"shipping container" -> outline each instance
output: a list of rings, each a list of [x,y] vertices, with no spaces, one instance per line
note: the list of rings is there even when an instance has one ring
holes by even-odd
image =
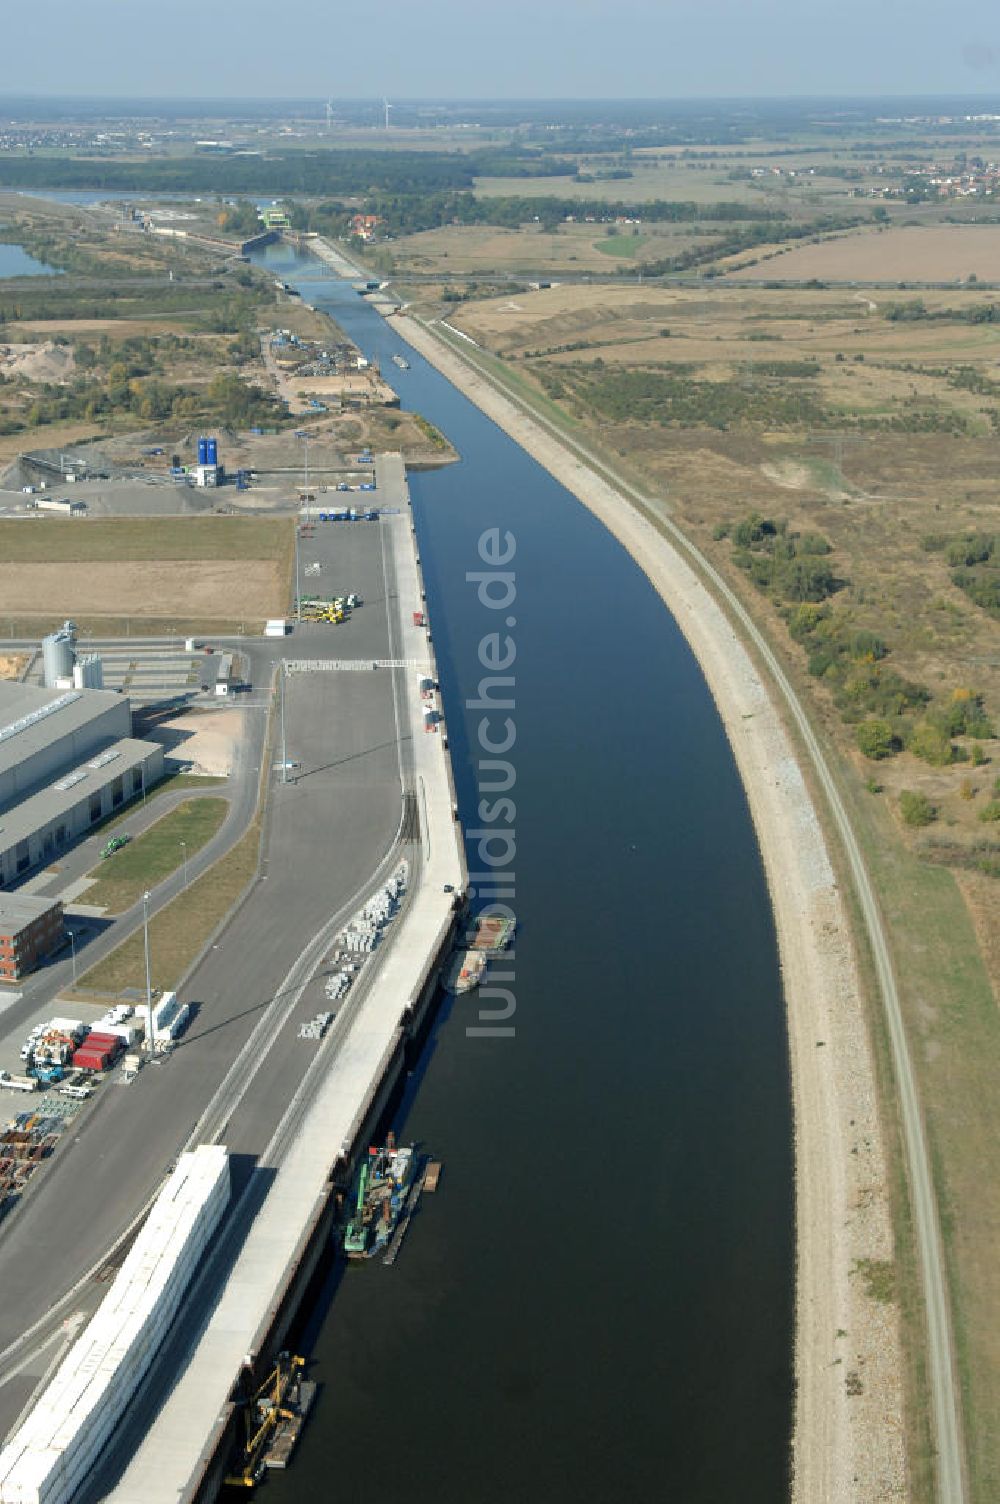
[[[80,1049],[75,1054],[72,1062],[74,1069],[103,1071],[107,1069],[113,1058],[111,1050],[94,1050]]]
[[[90,1043],[97,1037],[103,1040],[116,1040],[126,1047],[131,1045],[137,1036],[138,1030],[134,1025],[115,1022],[115,1023],[103,1023],[98,1035],[96,1030],[89,1036],[86,1043]]]
[[[81,1047],[86,1050],[95,1050],[114,1053],[124,1047],[124,1042],[120,1035],[109,1033],[92,1033],[86,1039]]]

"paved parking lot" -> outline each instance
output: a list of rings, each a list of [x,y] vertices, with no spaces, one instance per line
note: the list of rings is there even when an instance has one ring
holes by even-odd
[[[43,1317],[54,1291],[63,1290],[102,1253],[159,1180],[163,1163],[181,1146],[254,1028],[275,1000],[285,1006],[284,985],[308,941],[346,904],[352,909],[398,834],[402,804],[399,761],[411,757],[408,724],[403,744],[397,732],[393,672],[293,675],[286,683],[287,756],[300,765],[286,784],[275,771],[263,876],[180,993],[194,1008],[194,1020],[169,1063],[145,1071],[128,1090],[109,1080],[81,1115],[72,1141],[63,1144],[2,1232],[10,1283],[0,1318],[0,1347],[32,1320]],[[393,561],[382,562],[389,529],[372,522],[317,525],[314,539],[302,539],[302,558],[319,561],[331,594],[359,593],[365,601],[345,624],[298,626],[289,638],[246,644],[260,697],[278,656],[384,660],[393,655],[387,610],[396,609]],[[224,1137],[231,1148],[248,1156],[261,1153],[316,1051],[316,1043],[298,1038],[298,1027],[325,1003],[314,985],[298,1003],[268,1055],[268,1064],[242,1102],[230,1106]],[[10,1424],[24,1390],[17,1379],[0,1386],[0,1432]],[[99,1163],[102,1189],[101,1218],[93,1218],[93,1189],[80,1170]],[[40,1287],[28,1250],[46,1248],[44,1281]],[[77,1230],[72,1248],[61,1245],[57,1229],[69,1221]],[[18,1049],[30,1026],[20,1015],[12,1038]],[[50,1004],[31,1011],[47,1017],[58,1010]]]

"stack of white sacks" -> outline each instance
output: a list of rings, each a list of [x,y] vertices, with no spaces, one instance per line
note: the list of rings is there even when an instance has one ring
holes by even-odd
[[[180,1158],[99,1309],[61,1365],[23,1425],[0,1454],[0,1501],[4,1504],[62,1504],[71,1498],[97,1459],[163,1341],[230,1198],[230,1180],[227,1150],[206,1144]]]
[[[160,1044],[177,1037],[185,1026],[189,1015],[189,1008],[187,1004],[180,1004],[174,991],[164,993],[158,1002],[153,1006],[152,1021],[154,1043]]]

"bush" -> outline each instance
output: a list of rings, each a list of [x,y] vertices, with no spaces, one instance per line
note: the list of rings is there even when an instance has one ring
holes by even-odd
[[[946,563],[951,570],[951,582],[966,594],[976,605],[994,615],[1000,615],[1000,533],[965,533],[950,537],[933,534],[924,539],[924,548],[943,549]]]
[[[755,511],[736,524],[732,531],[734,562],[748,573],[756,587],[781,601],[819,604],[842,586],[823,556],[831,552],[831,544],[819,534],[807,534],[803,537],[788,533],[786,522],[763,517]]]
[[[856,736],[858,746],[863,755],[872,760],[882,760],[891,756],[898,750],[899,742],[887,720],[866,720],[857,727]]]
[[[907,749],[915,755],[932,766],[940,767],[949,766],[954,759],[954,749],[946,731],[928,718],[917,723],[913,730],[907,743]]]
[[[869,714],[881,718],[902,716],[925,705],[930,699],[929,693],[924,687],[906,680],[892,670],[882,669],[879,665],[848,658],[841,668],[842,680],[835,694],[835,701],[845,720],[854,722]]]
[[[924,794],[908,790],[903,790],[900,795],[899,802],[902,817],[905,823],[912,827],[924,827],[933,822],[937,816],[937,811]]]
[[[945,552],[946,561],[951,568],[968,567],[988,561],[994,552],[994,538],[988,535],[969,535],[962,538],[954,540],[947,545]]]
[[[1000,799],[992,799],[979,811],[979,819],[985,823],[996,822],[1000,822]]]

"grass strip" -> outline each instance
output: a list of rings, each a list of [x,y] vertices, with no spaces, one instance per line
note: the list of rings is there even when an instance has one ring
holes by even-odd
[[[221,827],[228,808],[228,800],[217,796],[186,800],[164,816],[127,846],[99,863],[87,876],[95,878],[94,886],[87,890],[86,901],[117,913],[129,907],[141,897],[142,893],[170,875],[205,846]]]
[[[213,933],[242,896],[256,873],[261,835],[261,823],[259,814],[239,842],[194,883],[151,919],[149,926],[152,985],[156,988],[175,989]],[[105,994],[116,994],[129,987],[145,991],[143,934],[141,928],[80,978],[78,988]]]

